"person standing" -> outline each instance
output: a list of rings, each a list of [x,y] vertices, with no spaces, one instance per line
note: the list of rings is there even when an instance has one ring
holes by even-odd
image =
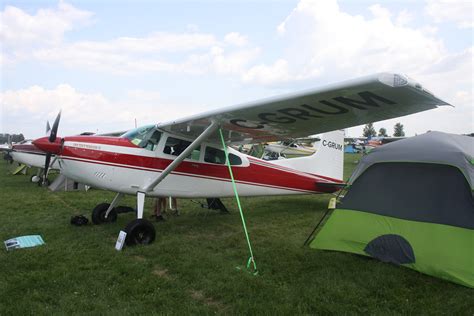
[[[156,221],[165,221],[163,214],[166,213],[166,206],[167,198],[163,197],[159,197],[155,199],[154,207],[154,211],[152,217],[154,217]],[[177,199],[173,197],[169,197],[170,201],[169,206],[170,211],[173,212],[173,215],[179,216],[179,211],[177,205]]]

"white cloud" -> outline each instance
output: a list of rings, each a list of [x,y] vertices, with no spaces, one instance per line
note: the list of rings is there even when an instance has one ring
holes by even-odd
[[[407,10],[402,10],[397,16],[396,21],[396,25],[400,26],[404,26],[411,22],[414,18],[412,13],[411,13]]]
[[[255,48],[251,49],[247,49],[243,50],[232,51],[226,54],[224,50],[215,50],[212,54],[212,63],[214,71],[219,74],[239,74],[243,72],[251,61],[253,61],[258,56],[260,52],[260,48]]]
[[[232,45],[239,46],[239,47],[244,46],[248,44],[248,40],[246,36],[244,36],[237,32],[232,32],[225,35],[224,40],[227,43]]]
[[[470,28],[474,27],[474,5],[472,1],[458,0],[426,0],[425,12],[435,20],[435,22],[454,22],[460,28]]]
[[[0,93],[0,106],[3,124],[2,132],[21,132],[30,137],[38,137],[42,135],[45,121],[49,119],[52,122],[61,108],[62,112],[60,135],[70,135],[86,131],[99,132],[108,132],[133,128],[135,118],[140,125],[156,123],[173,119],[183,116],[183,113],[192,113],[197,107],[193,104],[169,104],[161,100],[159,93],[154,91],[136,90],[128,91],[126,99],[118,101],[109,99],[100,93],[85,93],[77,90],[69,84],[60,84],[50,90],[40,86],[32,86],[26,89],[8,90]],[[17,123],[22,122],[20,127]],[[77,130],[79,125],[81,130]]]
[[[158,32],[144,38],[120,38],[104,42],[85,41],[51,47],[32,52],[32,57],[43,62],[62,63],[65,67],[80,68],[85,67],[94,71],[102,71],[120,74],[132,74],[144,72],[167,72],[193,74],[200,74],[210,72],[215,72],[219,74],[231,74],[243,71],[243,67],[256,58],[260,51],[258,47],[240,47],[246,38],[236,33],[229,33],[223,41],[219,41],[212,34],[198,33],[178,33]],[[225,46],[231,42],[230,48]]]
[[[259,54],[258,47],[244,47],[248,45],[247,37],[237,32],[227,33],[222,40],[218,40],[213,34],[198,32],[198,27],[194,25],[188,25],[189,31],[181,33],[171,32],[154,32],[144,37],[120,37],[104,41],[84,41],[68,42],[64,40],[65,33],[75,27],[91,22],[92,13],[80,10],[61,1],[55,9],[40,9],[33,16],[18,8],[8,6],[0,14],[2,27],[0,32],[3,48],[0,54],[0,63],[5,66],[12,66],[17,62],[29,60],[46,63],[60,64],[69,68],[76,68],[107,72],[117,74],[133,74],[145,72],[151,73],[164,72],[198,74],[209,72],[215,72],[219,74],[232,74],[238,72]]]
[[[243,78],[249,82],[271,85],[312,78],[331,82],[366,74],[384,71],[394,71],[408,74],[422,83],[440,97],[456,106],[455,108],[447,107],[398,119],[398,121],[406,122],[406,129],[412,135],[416,132],[438,129],[460,133],[465,133],[474,130],[472,101],[473,81],[473,57],[472,48],[453,53],[449,52],[433,26],[427,25],[416,28],[407,26],[414,17],[409,11],[392,12],[380,5],[373,5],[367,9],[373,14],[369,18],[344,12],[335,0],[315,1],[302,0],[276,29],[286,49],[286,56],[269,65],[263,64],[252,67]],[[471,15],[472,4],[465,6],[465,12],[457,17]],[[397,120],[382,122],[390,130]],[[453,10],[459,10],[462,5],[454,5]],[[362,128],[350,129],[358,134]]]
[[[300,73],[296,74],[290,74],[290,67],[288,61],[284,59],[279,59],[271,65],[261,64],[253,67],[249,69],[249,70],[242,74],[242,81],[249,83],[257,83],[263,85],[271,85],[277,83],[294,81],[303,80],[317,76],[318,76],[321,71],[321,68],[313,68],[303,69]]]
[[[58,3],[57,8],[51,9],[40,9],[33,16],[20,9],[12,6],[6,6],[4,10],[0,12],[0,39],[6,47],[15,47],[30,46],[33,44],[57,44],[62,40],[64,33],[80,26],[90,23],[93,13],[75,8],[75,7],[61,1]]]
[[[375,72],[388,71],[396,71],[412,73],[423,67],[436,62],[445,55],[445,49],[442,42],[424,29],[418,29],[405,26],[409,18],[408,12],[403,11],[396,15],[380,5],[373,5],[367,9],[372,13],[372,18],[365,18],[359,15],[352,15],[341,10],[336,0],[314,1],[302,0],[286,19],[278,26],[277,30],[287,49],[286,59],[288,63],[286,72],[275,72],[272,79],[265,82],[289,81],[289,79],[298,80],[302,77],[306,78],[311,75],[324,77],[330,80],[357,76]],[[252,69],[252,76],[256,78],[269,75],[267,66],[257,66]],[[256,73],[259,69],[265,73],[260,76]],[[396,16],[395,21],[391,17]]]

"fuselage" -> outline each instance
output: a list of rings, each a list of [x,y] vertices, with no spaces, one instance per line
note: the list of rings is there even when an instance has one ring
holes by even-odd
[[[81,136],[66,137],[62,139],[62,146],[58,155],[61,172],[67,177],[90,186],[128,194],[136,194],[153,181],[179,154],[193,140],[179,137],[160,131],[156,137],[129,133],[123,137]],[[216,145],[203,143],[151,192],[146,193],[150,196],[168,196],[189,198],[194,197],[225,197],[234,196],[228,167],[225,163],[224,151]],[[229,156],[239,195],[248,196],[304,194],[328,192],[327,188],[318,187],[318,183],[341,182],[336,180],[302,172],[265,161],[246,155],[228,147]]]

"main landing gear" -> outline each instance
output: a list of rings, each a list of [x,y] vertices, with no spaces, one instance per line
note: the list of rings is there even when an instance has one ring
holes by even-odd
[[[144,219],[135,219],[126,226],[124,230],[127,234],[125,242],[127,246],[130,246],[140,244],[151,244],[155,239],[156,234],[154,226],[148,221]]]
[[[123,195],[122,193],[118,193],[110,204],[108,203],[102,203],[97,205],[92,212],[92,221],[95,225],[114,222],[117,220],[118,214],[132,212],[137,214],[137,218],[129,223],[124,230],[127,234],[125,242],[127,246],[131,246],[139,244],[150,244],[155,240],[156,234],[154,226],[148,221],[142,218],[143,217],[144,195],[142,199],[139,193],[140,198],[138,198],[138,207],[139,211],[137,212],[134,208],[125,206],[116,206]]]

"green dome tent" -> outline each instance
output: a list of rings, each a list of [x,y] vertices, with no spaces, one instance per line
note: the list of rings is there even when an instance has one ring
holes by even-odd
[[[349,180],[346,194],[310,243],[310,248],[344,251],[373,257],[385,262],[389,262],[408,267],[424,273],[474,288],[474,138],[437,132],[429,133],[399,141],[376,148],[363,158]]]

